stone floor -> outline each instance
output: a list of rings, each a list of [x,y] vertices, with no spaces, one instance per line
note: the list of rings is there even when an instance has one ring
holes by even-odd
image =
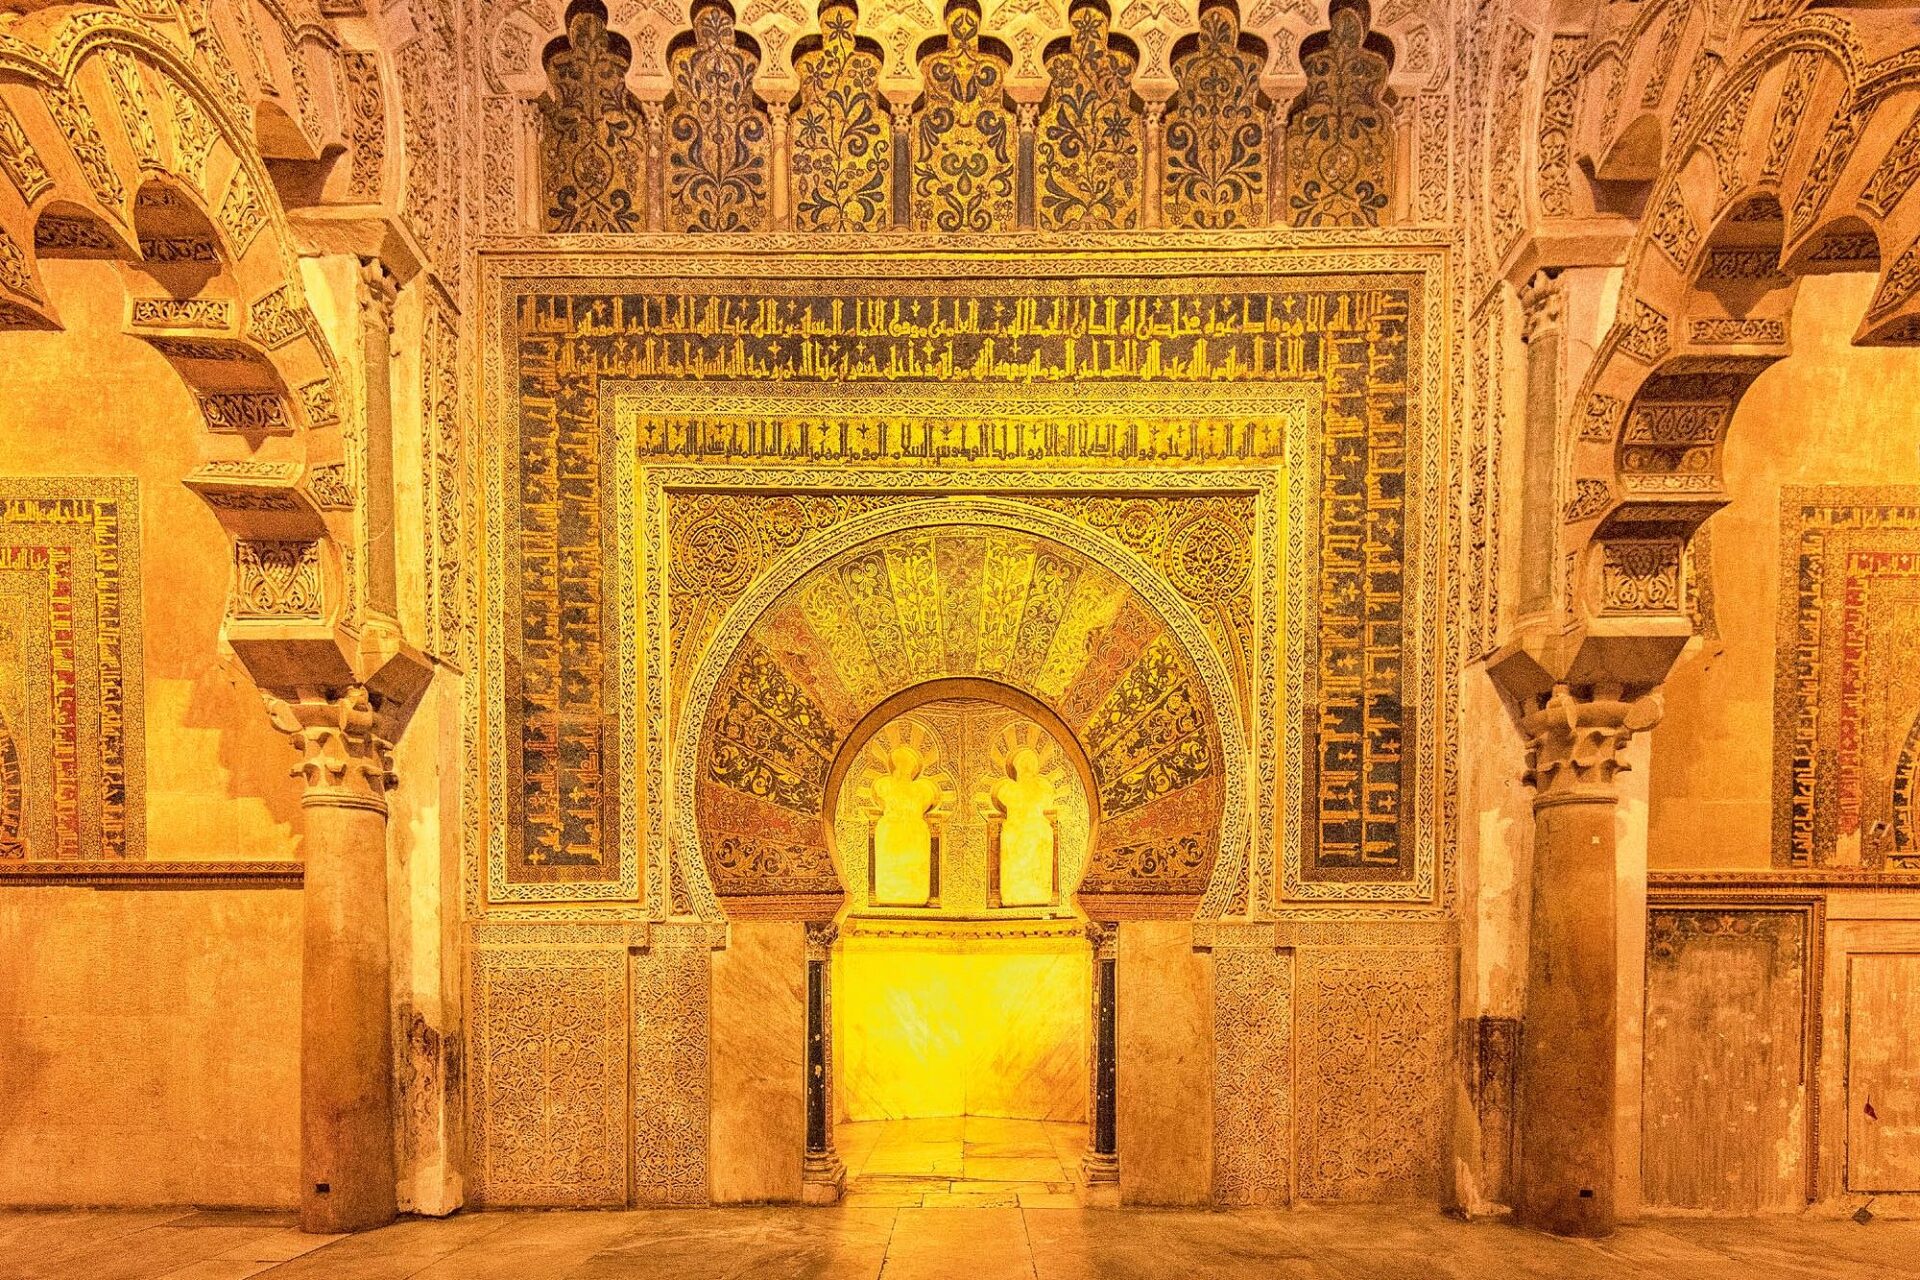
[[[462,1214],[446,1220],[410,1220],[350,1239],[300,1236],[282,1215],[188,1211],[0,1213],[0,1278],[72,1277],[76,1280],[237,1280],[258,1275],[280,1280],[922,1280],[1158,1280],[1331,1280],[1346,1277],[1387,1280],[1575,1280],[1585,1277],[1709,1280],[1920,1278],[1920,1222],[1666,1220],[1627,1228],[1606,1242],[1563,1241],[1492,1223],[1464,1224],[1424,1210],[1377,1207],[1222,1213],[1077,1209],[869,1207]]]
[[[1070,1208],[1103,1200],[1100,1188],[1089,1197],[1081,1179],[1080,1161],[1088,1143],[1086,1125],[970,1116],[966,1117],[840,1123],[834,1141],[848,1171],[844,1202],[847,1207]]]

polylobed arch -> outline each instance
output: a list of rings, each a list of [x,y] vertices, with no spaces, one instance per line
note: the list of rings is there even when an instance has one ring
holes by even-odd
[[[845,772],[849,742],[956,680],[987,680],[1002,703],[1012,696],[1086,756],[1086,780],[1100,819],[1079,901],[1094,918],[1182,917],[1226,895],[1246,854],[1248,793],[1244,739],[1226,663],[1173,589],[1123,547],[1055,513],[1010,499],[972,498],[906,502],[849,522],[791,554],[730,609],[691,676],[673,745],[674,862],[696,910],[710,918],[827,919],[844,900],[827,839],[830,789]],[[849,595],[927,574],[903,616],[897,601],[861,620]],[[1019,614],[993,608],[983,593],[987,582],[1018,583]],[[1127,726],[1148,723],[1176,733],[1155,756]],[[875,635],[899,636],[898,670],[880,670]],[[968,619],[1014,630],[982,640]],[[980,601],[975,613],[950,604],[956,597]],[[788,725],[763,714],[776,706]],[[1035,580],[1055,595],[1034,595]]]
[[[1881,273],[1881,287],[1855,339],[1862,344],[1907,345],[1920,342],[1920,202],[1912,197],[1920,69],[1896,55],[1873,63],[1849,22],[1828,12],[1793,17],[1737,59],[1690,113],[1648,192],[1645,214],[1628,249],[1618,310],[1572,405],[1570,504],[1564,523],[1567,605],[1575,618],[1603,631],[1689,631],[1681,564],[1692,532],[1729,500],[1720,473],[1726,433],[1740,399],[1761,371],[1788,354],[1789,323],[1800,277],[1830,271],[1872,269]]]
[[[0,328],[58,329],[62,326],[39,270],[43,257],[84,256],[119,262],[127,293],[126,332],[158,350],[194,393],[205,421],[203,464],[182,480],[209,504],[234,542],[237,564],[249,541],[308,547],[321,566],[325,600],[308,616],[264,622],[230,617],[227,636],[263,684],[350,684],[357,657],[349,557],[357,539],[357,514],[342,492],[349,404],[338,361],[306,299],[296,239],[255,136],[254,121],[269,104],[250,102],[225,61],[202,62],[210,28],[189,23],[191,40],[177,39],[162,25],[120,12],[27,14],[0,44],[0,104],[11,166],[24,181],[0,184]]]
[[[823,830],[844,881],[848,851],[836,849],[834,827],[844,784],[866,747],[893,722],[929,704],[958,699],[986,702],[1018,712],[1039,724],[1057,744],[1082,784],[1089,810],[1088,847],[1097,846],[1100,818],[1099,792],[1094,770],[1080,738],[1052,705],[1008,683],[975,677],[940,677],[915,685],[890,696],[868,711],[849,733],[832,764],[824,791]]]

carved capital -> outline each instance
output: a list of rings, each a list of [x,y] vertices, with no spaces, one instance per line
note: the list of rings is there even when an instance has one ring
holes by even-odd
[[[356,685],[334,696],[306,690],[289,699],[266,695],[267,709],[275,727],[286,732],[301,758],[290,772],[306,784],[303,805],[366,808],[386,812],[386,792],[398,782],[392,771],[392,743],[377,732],[376,714],[366,688]]]
[[[1113,960],[1116,956],[1117,924],[1110,922],[1103,922],[1088,920],[1085,925],[1085,933],[1093,949],[1095,960]]]
[[[805,924],[806,940],[806,956],[809,961],[827,961],[830,956],[830,949],[838,937],[839,927],[837,923],[830,921],[819,922],[811,921]]]
[[[393,332],[394,312],[398,294],[398,281],[383,261],[376,258],[362,258],[358,295],[363,317],[367,322],[379,324],[390,337]]]
[[[1526,783],[1535,789],[1535,808],[1565,803],[1612,802],[1614,777],[1628,767],[1623,757],[1635,734],[1653,729],[1663,714],[1658,693],[1629,699],[1618,685],[1578,689],[1561,683],[1521,717],[1521,727],[1528,740]]]
[[[1544,270],[1536,272],[1518,294],[1523,313],[1523,338],[1528,344],[1558,334],[1563,324],[1565,291],[1556,274]]]

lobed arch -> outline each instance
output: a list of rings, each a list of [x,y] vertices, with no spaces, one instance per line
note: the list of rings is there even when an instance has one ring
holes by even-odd
[[[1731,62],[1718,82],[1702,93],[1646,193],[1645,211],[1629,244],[1616,314],[1571,405],[1569,503],[1561,526],[1568,567],[1562,588],[1573,616],[1599,631],[1690,634],[1682,565],[1686,542],[1729,499],[1720,472],[1726,434],[1737,404],[1760,372],[1789,353],[1790,318],[1801,277],[1826,271],[1876,270],[1882,281],[1854,340],[1860,344],[1911,345],[1920,341],[1920,204],[1912,195],[1920,123],[1920,66],[1898,53],[1873,62],[1851,22],[1828,12],[1790,18]]]
[[[1031,712],[1084,755],[1090,800],[1100,818],[1079,900],[1094,918],[1178,917],[1221,908],[1239,877],[1247,851],[1249,794],[1244,735],[1227,664],[1173,588],[1122,546],[1057,514],[1016,501],[981,497],[911,501],[852,520],[791,553],[729,610],[692,672],[675,736],[672,769],[674,866],[695,911],[708,918],[826,919],[844,900],[827,838],[830,794],[865,731],[965,680]],[[1005,581],[1050,581],[1064,597],[1042,598],[1054,613],[1042,647],[1015,652],[1024,630],[966,650],[967,616],[1027,627],[1035,595],[1015,591],[1021,613],[982,604],[970,615],[951,601],[978,598],[994,557],[1028,566]],[[877,574],[920,580],[925,589],[890,613],[908,655],[882,669],[870,638],[888,625],[861,621],[845,583]],[[1174,745],[1180,760],[1142,786],[1124,723],[1143,723],[1176,704],[1191,711]],[[1159,705],[1134,701],[1143,688],[1162,695]]]
[[[298,616],[228,619],[227,637],[263,686],[350,684],[359,656],[347,629],[356,621],[351,553],[359,538],[346,437],[353,403],[338,360],[308,302],[299,265],[300,246],[256,137],[256,119],[265,113],[224,58],[207,14],[179,21],[187,39],[135,15],[98,11],[36,13],[13,25],[0,47],[0,118],[9,163],[0,190],[0,328],[60,329],[63,325],[40,272],[42,259],[82,255],[118,262],[126,290],[125,332],[158,350],[194,394],[206,425],[202,464],[182,480],[210,506],[233,541],[237,585],[251,566],[268,573],[287,558],[325,584],[317,604],[303,596]]]
[[[483,33],[481,66],[488,93],[531,103],[546,90],[539,53],[564,32],[563,7],[514,0],[502,7],[496,25]],[[741,0],[736,6],[739,33],[754,40],[761,56],[753,87],[764,102],[790,102],[801,86],[795,58],[820,37],[818,0]],[[889,101],[904,107],[925,91],[918,60],[925,41],[944,35],[942,1],[858,5],[860,33],[873,41],[883,59],[877,85]],[[1011,61],[1005,87],[1016,104],[1038,105],[1050,86],[1045,54],[1058,39],[1071,35],[1070,4],[1025,6],[985,3],[982,35],[1005,44]],[[1145,0],[1112,4],[1112,35],[1127,40],[1139,53],[1131,87],[1146,103],[1163,103],[1176,87],[1170,63],[1175,43],[1198,29],[1194,6]],[[690,0],[648,0],[618,7],[613,23],[634,47],[627,86],[642,102],[660,101],[672,89],[667,45],[692,26]],[[1246,32],[1264,43],[1262,88],[1271,100],[1289,102],[1307,86],[1296,54],[1302,42],[1325,25],[1319,5],[1249,3],[1241,7]],[[1401,50],[1420,51],[1396,61],[1392,85],[1403,96],[1431,87],[1445,78],[1445,60],[1435,52],[1443,37],[1421,5],[1375,5],[1375,31]]]

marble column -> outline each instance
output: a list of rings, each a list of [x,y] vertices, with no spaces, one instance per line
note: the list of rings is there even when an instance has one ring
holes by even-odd
[[[893,209],[893,226],[898,229],[910,228],[912,224],[911,206],[913,149],[913,114],[910,102],[890,102]]]
[[[1117,1183],[1120,1177],[1117,1141],[1116,1008],[1116,924],[1089,923],[1087,933],[1092,945],[1092,1050],[1089,1075],[1089,1145],[1082,1162],[1082,1172],[1088,1184]]]
[[[387,790],[392,784],[390,744],[378,735],[368,691],[356,685],[342,692],[267,699],[274,726],[288,733],[301,758],[292,773],[303,780],[304,859],[301,1084],[301,1229],[318,1233],[359,1231],[389,1223],[397,1214],[387,872]]]
[[[1016,227],[1022,230],[1031,230],[1037,225],[1037,124],[1040,108],[1039,102],[1020,102],[1015,105],[1016,131],[1015,176],[1016,180]]]
[[[1141,226],[1148,228],[1158,228],[1164,225],[1162,185],[1164,138],[1164,103],[1147,103],[1144,108],[1143,121],[1144,146],[1142,155]]]
[[[831,951],[839,926],[828,922],[806,924],[807,1004],[807,1045],[806,1144],[803,1165],[803,1201],[810,1204],[830,1204],[838,1202],[845,1183],[846,1167],[834,1148],[834,1127],[831,978]]]
[[[784,102],[768,103],[769,135],[769,163],[770,227],[775,230],[790,230],[793,225],[791,207],[789,134],[790,106]]]
[[[1525,708],[1520,725],[1528,740],[1528,783],[1533,787],[1535,824],[1526,1006],[1519,1067],[1519,1162],[1515,1217],[1525,1225],[1565,1235],[1600,1236],[1611,1233],[1616,1221],[1616,1020],[1618,968],[1615,776],[1627,766],[1622,756],[1636,734],[1652,728],[1660,716],[1656,697],[1630,697],[1620,686],[1559,686]]]

